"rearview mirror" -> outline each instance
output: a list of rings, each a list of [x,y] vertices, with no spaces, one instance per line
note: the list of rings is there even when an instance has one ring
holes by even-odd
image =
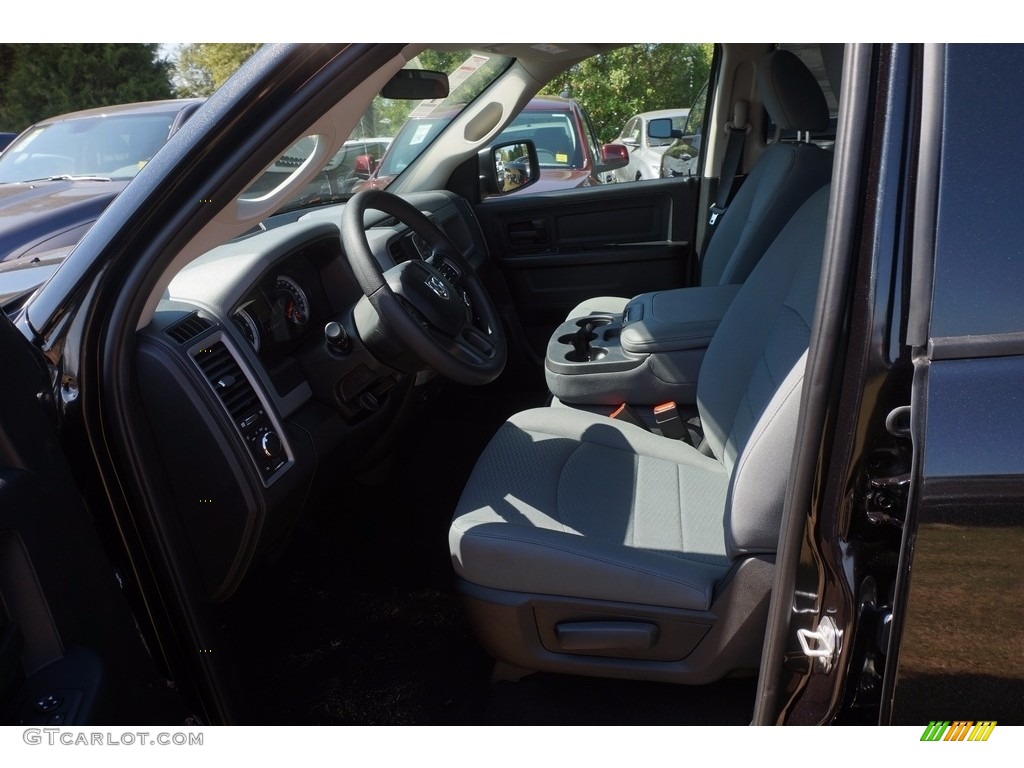
[[[449,95],[449,83],[447,75],[440,72],[425,70],[402,69],[393,76],[381,91],[381,96],[388,99],[409,100],[442,99]]]

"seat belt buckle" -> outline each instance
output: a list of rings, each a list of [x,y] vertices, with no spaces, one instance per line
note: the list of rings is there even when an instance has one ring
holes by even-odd
[[[639,426],[647,431],[651,431],[649,426],[643,419],[641,415],[629,404],[623,403],[612,412],[609,417],[613,419]]]
[[[683,439],[686,434],[685,427],[679,415],[677,407],[675,402],[668,402],[654,406],[653,410],[656,423],[663,436],[672,439]]]
[[[708,222],[709,226],[715,226],[719,217],[725,213],[725,209],[713,204],[709,210],[709,217]]]

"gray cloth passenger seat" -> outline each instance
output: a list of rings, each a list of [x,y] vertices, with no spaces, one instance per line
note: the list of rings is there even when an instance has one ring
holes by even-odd
[[[735,195],[702,256],[700,285],[707,286],[743,283],[790,218],[811,195],[831,180],[833,152],[809,143],[774,142],[767,148]],[[766,108],[774,123],[783,131],[822,131],[828,127],[829,113],[825,96],[813,75],[795,54],[785,50],[774,50],[759,61],[757,76],[759,89]],[[595,314],[622,314],[630,300],[619,297],[598,297],[582,302],[568,314],[569,319]],[[673,298],[673,291],[663,291],[660,303],[667,307]]]
[[[792,217],[742,287],[718,327],[701,368],[697,399],[710,450],[707,455],[684,443],[662,439],[636,426],[578,410],[542,408],[517,413],[500,428],[475,466],[455,512],[449,534],[451,556],[472,625],[487,650],[498,660],[526,669],[697,684],[708,683],[739,670],[758,668],[791,460],[796,442],[804,373],[819,284],[829,206],[828,185],[810,197]]]

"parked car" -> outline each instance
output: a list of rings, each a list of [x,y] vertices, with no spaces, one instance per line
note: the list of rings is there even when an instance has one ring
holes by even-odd
[[[101,213],[167,140],[202,103],[201,98],[128,104],[86,110],[46,119],[29,127],[0,154],[0,262],[28,257],[77,242]]]
[[[482,195],[510,165],[491,140],[541,84],[604,46],[480,44],[469,84],[476,95],[434,132],[416,159],[390,168],[388,190],[362,190],[343,204],[291,206],[333,159],[388,79],[427,80],[407,43],[265,46],[171,138],[40,287],[21,269],[0,318],[0,650],[0,710],[22,735],[57,726],[210,723],[461,723],[902,724],[944,733],[948,720],[1024,724],[1023,575],[1018,565],[1024,541],[1024,399],[1024,265],[1017,200],[1024,148],[1011,130],[964,142],[981,125],[1013,125],[1023,108],[1024,47],[898,44],[776,46],[748,42],[719,49],[705,136],[723,136],[734,84],[767,62],[815,56],[840,98],[831,184],[804,202],[743,285],[695,286],[707,186],[720,176],[713,156],[689,180]],[[698,367],[697,403],[601,411],[550,404],[539,360],[625,371],[661,352],[680,353],[650,376]],[[280,184],[255,197],[245,190],[304,140],[311,151]],[[538,149],[561,155],[526,125],[516,161],[534,189]],[[464,547],[452,511],[473,507],[492,553]],[[565,320],[579,302],[640,295],[641,302]],[[658,308],[668,288],[694,291],[702,300]],[[746,159],[766,151],[763,131],[749,131]],[[529,653],[491,663],[513,638]],[[503,574],[509,581],[471,582],[471,570]],[[649,566],[607,576],[611,567],[640,560]],[[723,416],[695,423],[690,408]]]
[[[534,193],[602,184],[603,176],[624,164],[629,154],[622,144],[597,145],[588,115],[576,100],[561,97],[545,96],[533,98],[502,132],[494,139],[493,144],[524,139],[531,139],[536,146],[540,168],[540,181],[528,188]],[[359,187],[367,189],[385,189],[391,181],[418,157],[420,152],[448,125],[453,116],[450,108],[442,106],[431,114],[410,120],[397,135],[394,143],[367,182]]]
[[[16,138],[17,134],[8,132],[0,132],[0,153]]]
[[[636,181],[661,177],[661,163],[663,154],[673,140],[661,138],[652,138],[648,132],[648,125],[651,119],[667,119],[671,121],[672,128],[682,133],[687,121],[690,109],[667,109],[641,113],[631,118],[624,125],[616,141],[629,149],[629,164],[614,172],[615,181]]]

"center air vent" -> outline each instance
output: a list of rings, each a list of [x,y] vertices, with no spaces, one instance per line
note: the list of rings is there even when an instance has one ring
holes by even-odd
[[[182,344],[198,336],[204,331],[211,327],[212,323],[208,320],[199,316],[197,312],[192,312],[183,319],[171,326],[165,329],[164,333],[180,344]]]

